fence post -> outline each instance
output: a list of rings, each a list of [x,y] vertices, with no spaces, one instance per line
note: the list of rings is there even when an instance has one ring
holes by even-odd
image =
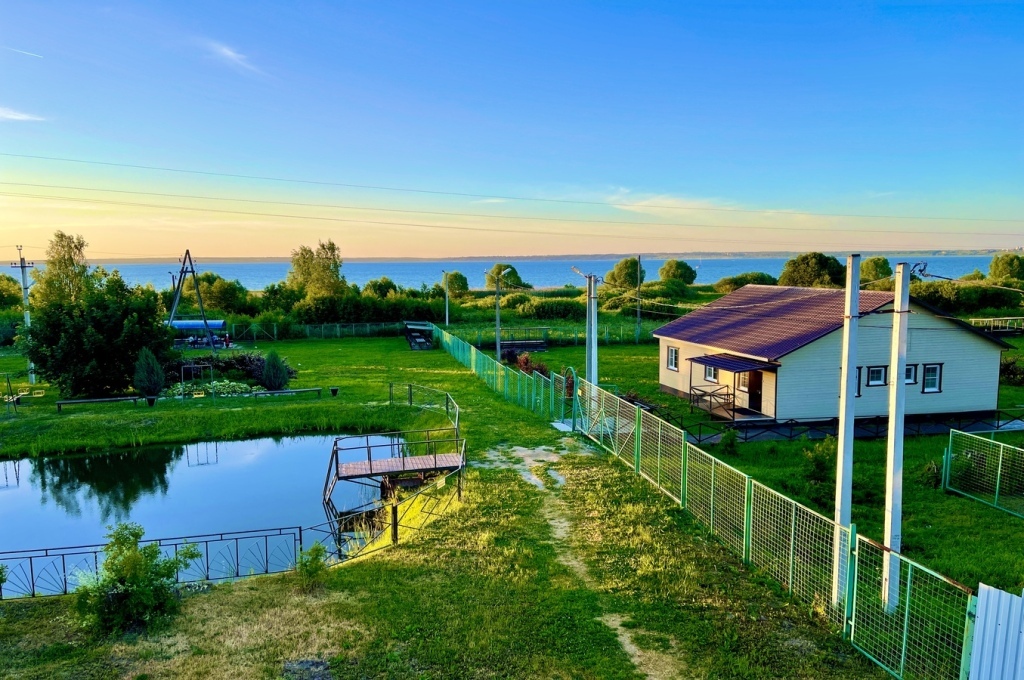
[[[744,563],[749,564],[751,560],[752,526],[752,477],[746,475],[745,492],[744,536],[743,553],[743,559]]]
[[[997,472],[993,504],[997,507],[999,507],[999,498],[1001,482],[1001,476],[1003,464],[1004,450],[1002,446],[1000,446],[999,460]]]
[[[688,475],[688,451],[687,434],[685,430],[682,431],[682,443],[680,475],[680,504],[681,508],[686,509],[687,505]]]
[[[408,384],[408,402],[409,406],[413,406],[413,386],[410,382],[410,384]]]
[[[391,536],[393,545],[397,545],[399,541],[398,508],[397,500],[396,499],[392,501],[391,508],[391,529],[392,527]]]
[[[941,487],[944,492],[947,492],[949,488],[949,473],[951,465],[951,448],[947,446],[944,450],[943,459],[943,465],[941,481]]]
[[[793,594],[795,591],[794,583],[795,569],[795,556],[796,534],[796,509],[797,505],[795,501],[790,500],[791,506],[791,521],[790,544],[789,584],[790,593]]]
[[[907,588],[905,596],[905,610],[903,628],[902,650],[901,654],[900,671],[900,676],[903,677],[905,670],[905,666],[909,632],[910,609],[912,580],[914,565],[912,562],[908,562],[908,573]]]
[[[642,411],[639,405],[635,405],[635,412],[634,447],[634,470],[635,474],[639,475],[641,470],[641,442],[642,420]]]
[[[963,646],[961,655],[960,672],[959,676],[960,680],[967,680],[970,671],[977,607],[977,595],[971,595],[965,616]]]
[[[847,570],[845,596],[844,631],[843,630],[844,639],[851,640],[855,613],[857,567],[856,562],[859,557],[859,553],[857,549],[857,533],[856,524],[851,522],[848,538],[849,543],[847,551]]]
[[[711,475],[710,498],[710,529],[711,533],[714,533],[715,503],[716,472],[717,464],[716,459],[712,458],[711,461]]]
[[[389,405],[393,405],[394,401],[394,383],[390,381],[389,386]]]

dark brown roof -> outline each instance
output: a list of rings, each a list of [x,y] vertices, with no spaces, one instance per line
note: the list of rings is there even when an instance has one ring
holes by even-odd
[[[653,335],[704,345],[774,361],[842,327],[846,292],[840,289],[823,289],[777,286],[747,285],[656,330]],[[871,312],[893,302],[893,293],[882,291],[860,291],[860,314]],[[961,326],[1001,345],[1006,344],[960,321]],[[939,311],[915,300],[915,304],[941,315]]]

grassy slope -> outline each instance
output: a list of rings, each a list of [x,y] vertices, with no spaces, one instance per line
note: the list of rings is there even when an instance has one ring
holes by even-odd
[[[414,541],[332,572],[327,593],[313,598],[296,594],[291,576],[266,577],[221,587],[186,600],[183,615],[164,629],[142,638],[115,641],[90,639],[72,623],[68,598],[0,604],[0,674],[29,678],[72,677],[278,677],[285,659],[330,658],[336,677],[572,677],[632,678],[638,676],[611,629],[595,620],[610,611],[648,632],[633,639],[640,648],[665,649],[693,674],[720,677],[881,677],[880,673],[834,636],[811,621],[810,614],[752,574],[668,504],[605,457],[564,458],[568,483],[562,495],[576,524],[569,537],[595,576],[586,583],[560,562],[540,493],[510,469],[471,471],[466,501],[455,513],[432,524]],[[64,441],[89,442],[85,433],[112,445],[128,438],[122,430],[132,426],[170,438],[179,415],[193,414],[192,425],[178,432],[237,433],[241,422],[290,422],[294,431],[358,413],[361,408],[341,402],[381,401],[388,379],[449,388],[464,407],[464,428],[474,458],[505,441],[523,446],[557,445],[559,435],[545,423],[494,398],[481,384],[442,352],[409,352],[400,339],[279,343],[279,349],[301,370],[296,386],[340,384],[346,399],[229,407],[206,403],[173,408],[83,407],[77,416],[26,415],[17,421],[22,433],[34,422],[45,433],[59,432]],[[393,408],[376,425],[402,425],[409,412]]]

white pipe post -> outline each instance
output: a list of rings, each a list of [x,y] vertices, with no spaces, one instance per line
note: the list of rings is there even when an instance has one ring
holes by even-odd
[[[501,353],[501,345],[500,314],[500,286],[502,273],[499,273],[495,278],[495,289],[496,293],[495,297],[496,321],[496,359],[500,365],[502,360]]]
[[[587,277],[588,295],[586,341],[586,380],[596,386],[599,382],[598,375],[598,360],[597,347],[598,343],[597,330],[597,276],[590,273]]]
[[[892,552],[885,555],[883,570],[882,598],[889,612],[898,605],[900,586],[900,561],[898,555],[901,549],[904,425],[905,407],[905,380],[909,307],[909,282],[910,266],[906,263],[898,263],[896,269],[896,286],[894,298],[893,323],[889,381],[889,406],[884,543]]]
[[[25,331],[27,332],[31,325],[29,286],[27,274],[28,269],[34,267],[34,263],[27,263],[22,252],[23,246],[16,246],[19,253],[19,264],[12,264],[12,267],[20,268],[23,292],[23,308]],[[28,376],[30,385],[36,385],[36,378],[33,361],[28,361]]]
[[[847,261],[847,267],[843,338],[840,381],[837,467],[836,473],[835,512],[834,518],[836,526],[834,532],[832,582],[833,586],[832,601],[836,604],[843,602],[846,594],[847,560],[850,546],[844,545],[843,534],[850,535],[855,427],[855,410],[857,387],[857,352],[859,309],[860,254],[851,254]]]

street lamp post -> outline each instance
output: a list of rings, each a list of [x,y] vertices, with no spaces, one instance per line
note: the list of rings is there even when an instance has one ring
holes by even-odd
[[[501,278],[512,270],[508,268],[495,275],[495,289],[496,293],[495,298],[496,320],[496,357],[499,364],[502,360],[501,349],[500,305],[501,287]]]

